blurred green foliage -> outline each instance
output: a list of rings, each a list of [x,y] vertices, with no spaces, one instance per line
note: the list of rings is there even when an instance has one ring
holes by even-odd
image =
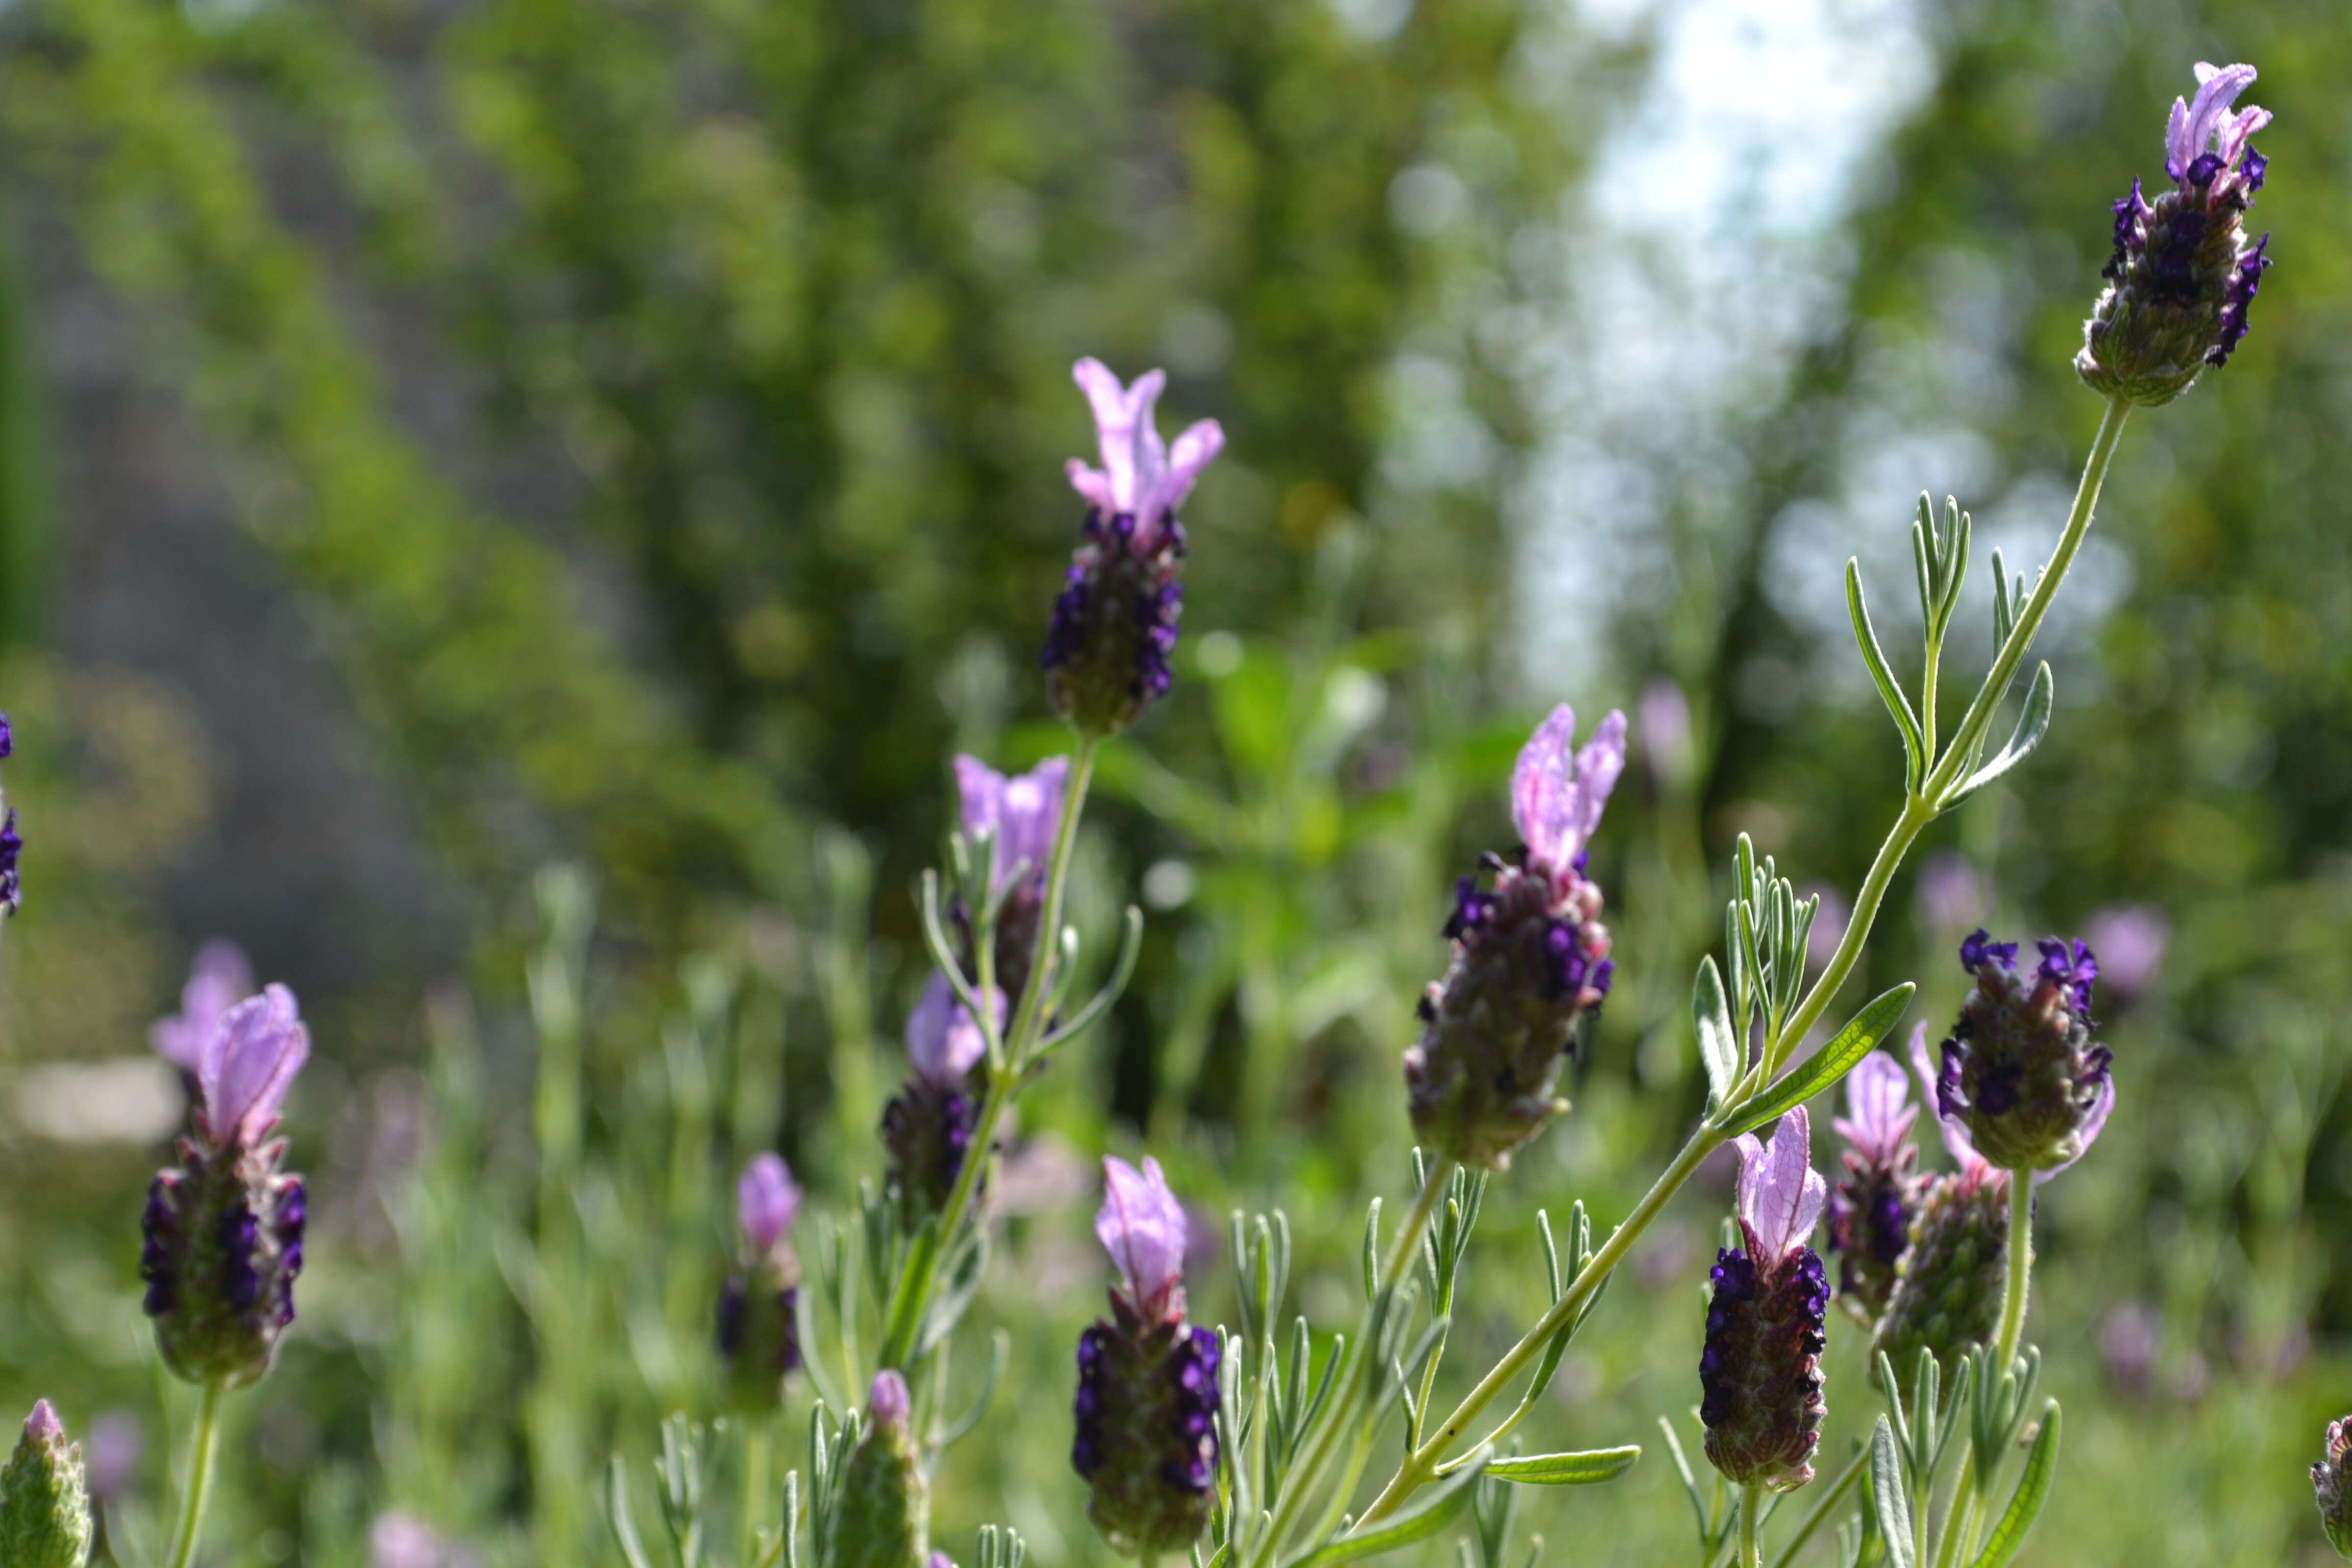
[[[1323,1319],[1345,1298],[1362,1199],[1403,1190],[1403,1121],[1395,1083],[1451,878],[1508,843],[1499,788],[1528,716],[1515,706],[1504,592],[1517,463],[1546,436],[1530,382],[1478,327],[1518,306],[1538,320],[1573,287],[1589,150],[1644,80],[1645,48],[1519,0],[1398,7],[1315,0],[498,1],[428,6],[46,0],[0,9],[0,160],[13,205],[66,212],[214,441],[255,542],[323,627],[354,700],[420,802],[435,847],[480,896],[479,1006],[441,993],[353,1033],[373,1054],[326,1047],[297,1108],[326,1221],[285,1364],[236,1411],[241,1469],[218,1538],[236,1562],[354,1562],[371,1516],[397,1506],[505,1561],[579,1562],[603,1551],[592,1490],[601,1455],[706,1402],[702,1305],[723,1258],[729,1173],[778,1142],[832,1208],[876,1167],[869,1134],[919,973],[908,886],[951,813],[942,763],[957,745],[1022,763],[1058,745],[1032,668],[1076,508],[1056,471],[1088,444],[1066,366],[1167,363],[1179,417],[1216,416],[1233,442],[1187,519],[1194,542],[1178,696],[1104,760],[1076,919],[1095,963],[1140,887],[1152,932],[1134,991],[1024,1106],[1032,1181],[972,1321],[1012,1331],[1011,1370],[977,1438],[950,1452],[939,1504],[956,1551],[1000,1518],[1032,1536],[1035,1561],[1096,1561],[1066,1460],[1069,1344],[1103,1284],[1076,1152],[1146,1135],[1204,1209],[1287,1205],[1300,1237],[1299,1297]],[[2172,942],[2154,984],[2109,1016],[2123,1108],[2095,1156],[2050,1193],[2032,1335],[2069,1406],[2065,1482],[2025,1560],[2275,1564],[2316,1541],[2301,1470],[2350,1394],[2352,1141],[2339,1092],[2352,790],[2352,515],[2330,474],[2352,381],[2350,24],[2326,7],[1981,1],[1921,19],[1934,66],[1928,92],[1868,178],[1842,309],[1768,405],[1734,412],[1727,436],[1748,460],[1727,505],[1664,475],[1676,594],[1617,611],[1612,673],[1580,710],[1680,681],[1695,720],[1688,751],[1640,752],[1597,848],[1621,984],[1580,1069],[1577,1111],[1491,1194],[1448,1378],[1507,1343],[1537,1310],[1534,1211],[1580,1197],[1605,1226],[1684,1128],[1701,1094],[1683,1032],[1685,977],[1717,931],[1707,868],[1745,827],[1803,879],[1851,889],[1900,789],[1884,718],[1775,563],[1899,571],[1900,511],[1856,513],[1878,450],[1959,433],[1975,454],[1962,503],[2025,519],[2012,564],[2043,543],[2035,485],[2069,484],[2098,412],[2066,363],[2108,243],[2105,204],[2155,173],[2163,109],[2200,54],[2257,61],[2278,113],[2259,219],[2280,265],[2229,368],[2128,432],[2098,530],[2118,587],[2112,611],[2055,653],[2061,710],[2049,745],[1926,851],[1967,857],[1989,890],[1972,918],[2018,936],[2129,900],[2168,916]],[[37,897],[7,933],[9,1069],[131,1050],[172,967],[143,879],[205,806],[166,695],[121,675],[26,654],[7,667]],[[0,1185],[0,1390],[148,1426],[142,1491],[162,1495],[128,1237],[150,1152],[11,1129]],[[1696,1397],[1695,1296],[1722,1193],[1695,1188],[1580,1340],[1532,1440],[1547,1447],[1643,1441]],[[49,517],[30,455],[73,432],[36,403],[26,300],[0,260],[0,639],[36,626]],[[1656,1451],[1614,1487],[1529,1500],[1557,1560],[1666,1561],[1687,1547],[1675,1480]],[[1436,363],[1501,461],[1437,486],[1401,483],[1382,460],[1402,420],[1403,358]],[[1898,899],[1856,993],[1903,978],[1938,1028],[1958,995],[1957,931]],[[597,941],[535,947],[529,879],[555,857],[594,868]],[[1855,1336],[1832,1331],[1832,1447],[1867,1430]],[[1465,194],[1448,222],[1414,217],[1412,181],[1433,167]],[[542,966],[561,957],[585,1011],[567,1037]],[[2112,1352],[2125,1308],[2152,1326],[2144,1366]],[[109,1513],[126,1558],[152,1531],[136,1500]]]

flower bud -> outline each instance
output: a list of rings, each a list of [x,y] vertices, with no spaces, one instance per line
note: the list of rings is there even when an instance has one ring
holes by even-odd
[[[1906,1248],[1922,1182],[1916,1171],[1917,1151],[1908,1137],[1918,1110],[1908,1103],[1908,1076],[1892,1057],[1874,1051],[1855,1068],[1845,1081],[1850,1119],[1838,1119],[1833,1127],[1852,1145],[1842,1154],[1843,1173],[1828,1196],[1829,1248],[1841,1256],[1840,1293],[1866,1324],[1874,1321],[1885,1306],[1898,1262]]]
[[[989,895],[998,902],[991,952],[996,988],[1009,998],[1024,995],[1039,942],[1049,863],[1059,829],[1069,760],[1051,757],[1027,773],[1007,777],[969,755],[955,758],[961,830],[970,842],[986,837],[991,845],[992,875]],[[960,898],[952,913],[961,941],[963,973],[977,979],[980,970],[973,954],[971,913]]]
[[[0,1468],[0,1563],[9,1568],[82,1568],[89,1559],[92,1542],[92,1517],[84,1482],[82,1456],[79,1445],[69,1445],[54,1411],[46,1400],[39,1400],[25,1423],[23,1434],[5,1468]]]
[[[1543,722],[1519,756],[1513,779],[1513,816],[1527,847],[1517,867],[1488,857],[1496,879],[1491,893],[1464,878],[1445,932],[1454,946],[1447,971],[1420,1004],[1423,1034],[1403,1058],[1412,1125],[1423,1147],[1474,1166],[1502,1170],[1514,1152],[1567,1105],[1555,1092],[1561,1060],[1574,1048],[1576,1026],[1605,998],[1612,973],[1610,933],[1599,920],[1603,896],[1583,875],[1584,849],[1623,765],[1625,721],[1621,712],[1609,713],[1581,752],[1571,750],[1575,715],[1563,704]]]
[[[293,1285],[302,1268],[307,1202],[302,1177],[281,1172],[284,1140],[261,1141],[276,1124],[282,1099],[309,1054],[309,1037],[291,992],[275,984],[224,1013],[197,1057],[195,1137],[180,1142],[181,1165],[156,1173],[142,1217],[142,1279],[165,1364],[188,1381],[234,1387],[254,1383],[267,1372],[279,1336],[294,1319]]]
[[[1121,731],[1169,688],[1181,597],[1181,571],[1186,539],[1174,513],[1223,442],[1215,421],[1199,421],[1181,435],[1171,449],[1163,445],[1154,424],[1154,405],[1164,384],[1164,373],[1153,369],[1127,388],[1098,361],[1078,361],[1073,375],[1093,406],[1103,461],[1100,472],[1075,459],[1066,466],[1071,484],[1090,503],[1084,536],[1055,607],[1042,657],[1055,709],[1083,733],[1100,738]]]
[[[797,1317],[798,1261],[784,1239],[802,1199],[783,1161],[772,1152],[753,1156],[738,1182],[738,1217],[744,1242],[738,1265],[722,1287],[717,1309],[717,1342],[724,1395],[731,1406],[747,1412],[774,1411],[782,1404],[783,1378],[802,1365]]]
[[[1218,1446],[1215,1426],[1221,1343],[1213,1330],[1186,1324],[1181,1274],[1186,1232],[1186,1218],[1154,1160],[1147,1159],[1140,1173],[1115,1159],[1106,1159],[1106,1197],[1096,1229],[1122,1273],[1109,1295],[1111,1316],[1090,1326],[1079,1338],[1072,1465],[1091,1489],[1089,1516],[1114,1549],[1137,1553],[1180,1552],[1197,1540],[1211,1520]]]
[[[2016,944],[1993,942],[1979,930],[1961,943],[1961,961],[1977,979],[1944,1046],[1936,1088],[1939,1116],[1963,1124],[1976,1151],[1992,1165],[2005,1170],[2054,1171],[2077,1160],[2097,1137],[2113,1105],[2110,1052],[2092,1040],[2089,1005],[2097,963],[2085,945],[2047,938],[2039,944],[2042,961],[2025,975],[2015,969]]]
[[[1721,1250],[1710,1276],[1713,1285],[1700,1368],[1705,1449],[1710,1463],[1732,1483],[1790,1491],[1809,1482],[1825,1411],[1821,1368],[1829,1288],[1824,1265],[1807,1242],[1827,1194],[1823,1179],[1809,1166],[1809,1121],[1801,1106],[1784,1116],[1768,1145],[1748,1133],[1737,1141],[1741,1161],[1737,1214],[1744,1247]]]
[[[2266,162],[2249,139],[2272,120],[2268,110],[2252,107],[2232,113],[2231,104],[2257,77],[2252,66],[2198,64],[2195,100],[2176,100],[2168,133],[2166,172],[2175,184],[2149,202],[2136,178],[2129,194],[2115,204],[2114,254],[2103,272],[2109,283],[2095,303],[2075,365],[2084,381],[2096,391],[2149,407],[2168,402],[2186,389],[2205,367],[2223,364],[2247,329],[2247,313],[2268,261],[2266,235],[2249,246],[2242,219],[2264,178]]]
[[[1886,1352],[1900,1376],[1906,1377],[1920,1348],[1928,1349],[1948,1374],[1966,1348],[1990,1344],[1997,1327],[2006,1282],[2009,1223],[2008,1175],[1979,1163],[1958,1173],[1937,1176],[1927,1184],[1911,1227],[1910,1244],[1896,1268],[1895,1279],[1874,1334],[1874,1348]]]
[[[2326,1430],[2325,1458],[2313,1465],[2310,1474],[2320,1517],[2328,1540],[2344,1558],[2352,1559],[2352,1415],[2331,1422]]]
[[[900,1203],[903,1225],[911,1232],[929,1216],[942,1211],[962,1171],[985,1094],[985,1079],[980,1070],[987,1047],[980,1027],[944,975],[934,973],[907,1024],[905,1035],[912,1075],[885,1109],[881,1131],[889,1159],[887,1184]],[[994,996],[1000,1027],[1004,1015],[1003,994]]]
[[[833,1538],[824,1560],[835,1568],[928,1568],[929,1487],[911,1430],[909,1394],[901,1374],[887,1370],[876,1374],[871,1386],[865,1429],[845,1464],[840,1500],[834,1518]]]

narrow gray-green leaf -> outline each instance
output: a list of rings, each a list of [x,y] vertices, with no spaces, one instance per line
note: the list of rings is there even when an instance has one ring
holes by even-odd
[[[1983,1552],[1976,1559],[1971,1568],[2002,1568],[2017,1552],[2051,1490],[2056,1466],[2061,1420],[2060,1407],[2054,1399],[2047,1405],[2040,1430],[2030,1451],[2017,1488],[2006,1510],[1995,1526]]]
[[[1886,1545],[1888,1568],[1914,1568],[1915,1553],[1902,1466],[1892,1427],[1883,1415],[1877,1422],[1872,1439],[1870,1471],[1874,1505],[1882,1538]]]
[[[1286,1560],[1285,1568],[1322,1568],[1381,1553],[1427,1539],[1448,1527],[1469,1505],[1475,1494],[1475,1484],[1485,1469],[1483,1450],[1463,1468],[1444,1477],[1425,1490],[1423,1502],[1412,1511],[1379,1528],[1346,1536],[1305,1554]]]
[[[1801,1065],[1787,1073],[1742,1108],[1727,1131],[1736,1136],[1776,1119],[1836,1083],[1895,1027],[1916,989],[1908,981],[1881,994],[1863,1008],[1829,1043]]]
[[[1873,679],[1890,714],[1897,725],[1905,747],[1906,788],[1916,790],[1925,774],[1924,742],[1917,720],[1885,658],[1869,618],[1856,560],[1850,558],[1846,572],[1847,597],[1855,638]]]
[[[1743,1058],[1720,973],[1711,955],[1703,959],[1695,980],[1691,1008],[1697,1043],[1709,1084],[1708,1114],[1717,1111],[1740,1075]]]
[[[1642,1455],[1638,1445],[1606,1449],[1510,1458],[1490,1461],[1486,1473],[1500,1479],[1525,1484],[1555,1486],[1591,1484],[1609,1480],[1629,1469]]]
[[[2054,682],[2047,661],[2039,664],[2011,738],[2002,751],[1968,778],[1943,804],[1946,807],[1958,803],[2021,763],[2033,753],[2047,733],[2054,700]]]

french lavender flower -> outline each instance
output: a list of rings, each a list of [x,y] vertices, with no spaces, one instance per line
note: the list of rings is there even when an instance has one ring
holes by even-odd
[[[24,1426],[23,1434],[5,1468],[0,1468],[0,1563],[9,1568],[83,1568],[90,1554],[93,1529],[79,1446],[69,1444],[54,1410],[45,1399],[37,1402]]]
[[[1811,1168],[1808,1113],[1801,1106],[1781,1118],[1769,1143],[1745,1133],[1736,1141],[1740,1161],[1736,1212],[1744,1247],[1720,1250],[1711,1274],[1713,1288],[1700,1365],[1706,1457],[1728,1481],[1784,1491],[1808,1484],[1825,1411],[1820,1366],[1830,1292],[1824,1265],[1807,1242],[1827,1195],[1825,1180]]]
[[[2175,100],[2168,130],[2166,172],[2174,184],[2148,201],[2136,178],[2129,194],[2114,205],[2114,252],[2102,275],[2109,281],[2095,306],[2075,365],[2084,381],[2096,391],[2149,407],[2168,402],[2188,387],[2206,365],[2221,366],[2247,331],[2247,313],[2267,267],[2267,235],[2249,245],[2242,219],[2265,178],[2266,161],[2249,140],[2273,119],[2265,109],[2231,107],[2258,75],[2251,65],[2215,66],[2200,62],[2193,100]]]
[[[180,1164],[154,1176],[142,1218],[142,1276],[164,1361],[174,1373],[193,1382],[236,1388],[265,1374],[279,1337],[294,1318],[293,1284],[302,1267],[307,1194],[301,1176],[281,1173],[285,1142],[264,1139],[276,1124],[283,1098],[309,1053],[310,1040],[290,990],[275,984],[224,1013],[197,1055],[194,1135],[179,1142]]]
[[[1224,442],[1215,420],[1197,421],[1167,447],[1157,432],[1153,410],[1166,378],[1155,368],[1126,388],[1103,364],[1088,357],[1076,363],[1073,376],[1089,400],[1097,425],[1103,466],[1098,471],[1074,458],[1066,467],[1071,484],[1089,504],[1084,534],[1054,610],[1042,657],[1055,709],[1083,733],[1098,738],[1118,732],[1168,689],[1181,600],[1181,568],[1187,542],[1174,513]]]
[[[149,1037],[155,1051],[193,1078],[198,1069],[203,1051],[230,1008],[254,992],[254,976],[245,953],[233,942],[214,940],[198,950],[182,994],[181,1013],[154,1020]]]
[[[2313,1465],[2310,1474],[2319,1514],[2328,1540],[2344,1558],[2352,1559],[2352,1415],[2331,1422],[2326,1429],[2325,1458]]]
[[[1538,729],[1517,759],[1512,784],[1513,816],[1525,847],[1517,865],[1484,857],[1495,878],[1493,891],[1481,891],[1474,876],[1459,880],[1454,911],[1444,930],[1453,945],[1448,970],[1419,1004],[1423,1034],[1402,1058],[1412,1125],[1423,1146],[1471,1165],[1497,1170],[1567,1104],[1554,1093],[1561,1061],[1574,1047],[1577,1024],[1606,997],[1612,972],[1610,934],[1599,920],[1603,896],[1583,875],[1586,848],[1625,762],[1625,719],[1612,710],[1580,752],[1573,750],[1574,711],[1561,704]]]
[[[928,1215],[942,1211],[961,1171],[980,1114],[984,1089],[977,1070],[987,1050],[980,1026],[959,1000],[946,976],[934,973],[907,1024],[905,1037],[912,1074],[885,1109],[881,1132],[890,1158],[887,1183],[896,1194],[910,1232]],[[994,994],[1000,1027],[1004,1015],[1003,995]]]
[[[1220,1342],[1213,1329],[1187,1325],[1181,1274],[1188,1233],[1186,1217],[1155,1160],[1146,1158],[1140,1172],[1116,1158],[1105,1158],[1106,1189],[1095,1230],[1120,1272],[1120,1282],[1109,1289],[1110,1318],[1089,1326],[1078,1342],[1073,1466],[1091,1486],[1090,1518],[1114,1549],[1133,1553],[1179,1552],[1197,1540],[1210,1521],[1218,1442],[1214,1430]]]
[[[1939,1117],[1965,1124],[1972,1146],[1995,1166],[2009,1170],[2054,1171],[2073,1163],[2091,1145],[2112,1109],[2111,1053],[2091,1039],[2090,1000],[2098,964],[2084,942],[2046,939],[2038,943],[2042,961],[2028,973],[2018,973],[2016,944],[1995,942],[1980,929],[1961,942],[1960,962],[1977,979],[1941,1051],[1941,1068],[1934,1083]]]
[[[1027,773],[1008,776],[965,754],[955,758],[961,830],[970,840],[987,835],[993,842],[991,896],[999,899],[992,955],[996,986],[1008,997],[1022,997],[1036,956],[1046,889],[1047,868],[1060,825],[1069,760],[1058,756],[1047,759]],[[954,911],[962,939],[964,973],[976,978],[979,972],[971,951],[971,912],[960,907]]]
[[[0,919],[19,912],[21,905],[21,882],[18,861],[23,846],[15,808],[11,805],[0,813]],[[13,753],[13,730],[6,713],[0,711],[0,759],[5,759]]]
[[[833,1539],[824,1560],[835,1568],[929,1568],[929,1489],[911,1426],[911,1405],[908,1386],[898,1372],[886,1370],[876,1374],[870,1387],[864,1431],[845,1464],[841,1497],[833,1520]]]
[[[798,1260],[785,1240],[803,1196],[782,1157],[764,1152],[750,1160],[738,1180],[738,1221],[743,1242],[738,1262],[721,1289],[717,1310],[716,1337],[725,1395],[734,1407],[747,1412],[773,1411],[782,1404],[784,1378],[801,1366],[797,1310]]]
[[[1874,1323],[1885,1307],[1898,1263],[1908,1246],[1913,1215],[1919,1204],[1923,1182],[1916,1170],[1917,1150],[1909,1139],[1918,1109],[1909,1103],[1908,1076],[1897,1061],[1885,1052],[1873,1052],[1855,1067],[1845,1082],[1848,1118],[1833,1121],[1834,1130],[1851,1145],[1842,1155],[1843,1173],[1831,1188],[1828,1204],[1830,1249],[1841,1257],[1839,1294],[1866,1324]]]

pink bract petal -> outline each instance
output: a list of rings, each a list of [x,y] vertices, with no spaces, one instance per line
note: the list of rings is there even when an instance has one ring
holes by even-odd
[[[1106,1182],[1104,1201],[1094,1224],[1097,1235],[1123,1276],[1129,1293],[1140,1304],[1160,1300],[1181,1277],[1188,1228],[1182,1206],[1170,1189],[1156,1159],[1146,1156],[1140,1172],[1119,1159],[1107,1156],[1104,1161]]]
[[[738,1224],[754,1254],[767,1255],[779,1245],[793,1222],[803,1194],[792,1178],[786,1163],[774,1152],[761,1152],[749,1160],[738,1181]]]
[[[151,1027],[151,1044],[159,1054],[189,1073],[197,1072],[204,1047],[232,1006],[253,993],[253,974],[244,953],[235,943],[215,940],[199,950],[183,990],[180,1014],[157,1019]]]
[[[218,1150],[236,1144],[251,1148],[275,1125],[285,1093],[308,1056],[310,1044],[291,991],[275,983],[229,1011],[205,1047],[197,1070],[201,1100],[200,1125],[208,1141]]]
[[[1845,1096],[1850,1119],[1835,1120],[1833,1129],[1865,1157],[1883,1163],[1892,1162],[1916,1121],[1919,1108],[1908,1103],[1909,1077],[1895,1058],[1882,1051],[1874,1051],[1853,1068],[1846,1080]]]
[[[1800,1106],[1782,1116],[1769,1142],[1760,1142],[1750,1133],[1736,1140],[1740,1160],[1737,1203],[1738,1215],[1753,1234],[1763,1256],[1759,1264],[1774,1263],[1807,1240],[1819,1218],[1827,1193],[1826,1180],[1810,1167],[1810,1124],[1805,1108]]]
[[[918,1005],[908,1016],[904,1036],[912,1070],[931,1084],[945,1086],[959,1082],[986,1054],[986,1040],[982,1029],[956,995],[953,986],[944,974],[933,973]],[[998,1026],[1003,1023],[1005,1005],[1002,994],[992,994]]]
[[[1625,719],[1614,710],[1603,720],[1580,752],[1572,749],[1575,718],[1571,706],[1562,703],[1538,727],[1515,764],[1512,791],[1514,822],[1528,849],[1529,863],[1556,874],[1567,871],[1597,826],[1624,763]]]

